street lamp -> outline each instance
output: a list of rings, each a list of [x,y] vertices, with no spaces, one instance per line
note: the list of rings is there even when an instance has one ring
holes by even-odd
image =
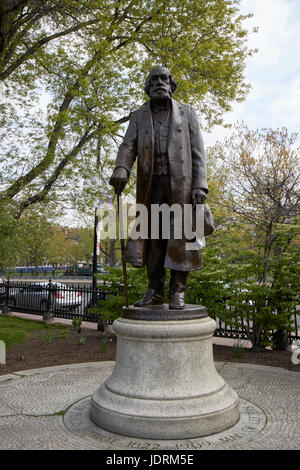
[[[93,273],[92,281],[93,293],[93,298],[94,296],[94,291],[96,290],[97,286],[97,280],[96,276],[97,272],[97,248],[98,242],[97,237],[98,221],[97,206],[95,209],[94,228],[94,233],[93,252],[93,269],[92,273]],[[93,301],[93,305],[95,305],[95,301]]]

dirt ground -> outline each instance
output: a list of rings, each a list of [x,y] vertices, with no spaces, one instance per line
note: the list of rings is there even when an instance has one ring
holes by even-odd
[[[116,338],[114,335],[108,338],[107,344],[102,332],[88,328],[82,328],[81,333],[77,333],[73,327],[66,326],[67,334],[65,337],[61,337],[62,329],[55,329],[48,334],[43,331],[32,331],[29,335],[29,341],[13,348],[7,351],[6,356],[6,365],[0,365],[0,375],[8,374],[13,372],[50,366],[79,363],[103,361],[111,361],[115,360],[116,352]],[[245,363],[270,366],[283,368],[288,370],[300,372],[300,365],[293,364],[291,360],[291,352],[285,351],[274,351],[270,350],[262,351],[253,351],[249,349],[244,349],[241,357],[237,357],[235,348],[214,343],[213,348],[215,361]]]

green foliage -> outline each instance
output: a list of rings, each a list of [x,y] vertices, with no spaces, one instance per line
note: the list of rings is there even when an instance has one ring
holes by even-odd
[[[207,307],[209,315],[222,323],[222,329],[226,326],[235,329],[243,329],[247,338],[252,344],[253,348],[262,348],[273,344],[272,331],[283,330],[287,333],[293,330],[291,322],[295,307],[299,302],[299,285],[300,273],[299,252],[292,253],[293,264],[290,256],[274,258],[268,270],[268,283],[259,283],[261,267],[263,260],[259,254],[252,250],[246,250],[236,244],[234,249],[232,245],[228,246],[227,240],[232,240],[234,234],[229,231],[219,229],[219,233],[215,233],[208,241],[208,247],[203,250],[204,270],[191,273],[188,281],[187,298],[187,303],[201,303]],[[222,249],[213,246],[221,231],[223,233],[222,242]]]
[[[85,342],[85,338],[84,337],[80,337],[78,343],[79,345],[83,345]]]
[[[93,253],[93,247],[94,237],[93,230],[88,228],[81,228],[77,230],[76,237],[78,245],[81,247],[83,254],[82,259],[86,260],[86,262],[89,262],[91,258],[91,254]],[[75,260],[79,262],[79,259]]]
[[[67,337],[69,332],[67,331],[69,330],[65,330],[63,331],[58,334],[58,338],[62,339]]]
[[[76,317],[78,318],[73,318],[72,320],[72,324],[74,328],[77,331],[78,335],[81,331],[81,329],[82,319],[80,317]]]
[[[0,271],[9,276],[11,269],[15,266],[36,266],[48,264],[67,264],[74,265],[83,260],[90,261],[93,248],[93,230],[88,228],[68,229],[57,224],[58,214],[45,210],[41,207],[34,206],[26,211],[19,219],[16,215],[16,211],[13,208],[2,210],[0,205]]]
[[[46,215],[41,214],[34,210],[30,210],[23,215],[18,221],[18,242],[19,240],[18,252],[16,255],[17,260],[16,264],[27,265],[34,265],[37,269],[39,265],[42,265],[45,259],[49,248],[49,244],[54,236],[55,230],[53,225]]]
[[[197,271],[189,273],[186,297],[186,303],[195,304],[203,304],[208,310],[209,315],[217,321],[217,329],[221,320],[221,329],[231,327],[237,330],[242,329],[246,337],[252,344],[253,348],[262,348],[273,345],[272,332],[282,329],[287,333],[293,330],[291,320],[295,307],[299,301],[299,285],[300,263],[290,263],[289,257],[274,261],[269,271],[269,283],[258,284],[259,268],[261,261],[261,257],[251,250],[246,250],[238,246],[234,247],[226,245],[226,240],[234,239],[234,234],[227,230],[223,232],[223,254],[219,246],[213,246],[216,240],[220,235],[220,231],[208,239],[208,246],[202,251],[204,267],[201,271]],[[110,273],[102,277],[105,281],[105,285],[101,285],[99,289],[109,292],[109,300],[99,302],[99,306],[90,310],[99,314],[106,321],[113,320],[119,317],[125,302],[122,275],[122,269],[112,269]],[[129,304],[141,298],[147,290],[147,279],[146,270],[128,268]]]
[[[10,211],[0,205],[0,273],[5,274],[6,269],[14,264],[14,257],[15,251],[18,247],[17,224]]]
[[[234,357],[239,359],[240,358],[244,357],[245,353],[245,350],[240,340],[236,340],[232,348]]]
[[[1,140],[3,144],[0,184],[3,189],[0,198],[6,203],[15,201],[17,212],[21,213],[32,204],[41,203],[52,205],[58,201],[86,211],[107,191],[107,181],[120,137],[131,111],[145,101],[144,82],[148,69],[160,63],[169,67],[179,84],[175,97],[195,106],[209,127],[221,122],[224,113],[230,110],[233,102],[245,99],[248,89],[244,76],[245,60],[253,53],[247,46],[247,31],[243,27],[244,16],[239,13],[239,0],[196,0],[192,2],[185,0],[72,0],[33,2],[27,0],[15,3],[11,9],[7,0],[1,3],[0,40],[0,76],[4,98],[1,107]]]
[[[92,313],[96,313],[100,314],[102,319],[106,321],[112,321],[120,316],[123,306],[125,305],[124,294],[123,274],[121,268],[110,268],[109,273],[101,276],[101,279],[105,282],[97,288],[104,292],[108,292],[108,300],[103,300],[98,302],[98,307],[95,307],[88,310]],[[127,268],[128,296],[129,305],[143,297],[147,289],[148,282],[147,278],[146,269]]]
[[[222,303],[213,306],[213,311],[218,312],[218,317],[232,326],[243,327],[254,348],[260,348],[275,344],[273,333],[282,332],[286,334],[291,331],[291,318],[299,301],[300,269],[300,224],[298,207],[300,202],[300,175],[299,154],[300,148],[296,146],[297,135],[288,133],[287,128],[275,129],[249,130],[245,124],[236,124],[233,135],[224,142],[216,144],[209,152],[209,176],[213,191],[211,204],[215,218],[217,230],[208,240],[208,247],[203,251],[205,268],[199,277],[210,278],[213,282],[229,284],[227,305],[228,311],[222,311]]]
[[[43,341],[44,339],[45,343],[50,344],[53,338],[52,334],[48,333],[47,334],[43,336]]]
[[[108,350],[108,339],[107,335],[103,335],[101,338],[101,351],[102,353],[106,353]]]
[[[216,319],[218,328],[242,329],[246,338],[252,343],[252,347],[259,349],[268,346],[276,346],[273,333],[281,330],[286,334],[293,330],[292,321],[296,305],[299,305],[300,265],[300,222],[296,209],[299,205],[299,149],[294,148],[295,136],[288,136],[287,130],[276,131],[268,130],[252,133],[244,127],[240,128],[237,140],[230,140],[226,146],[222,144],[209,154],[209,175],[211,191],[208,196],[208,202],[212,208],[216,225],[216,232],[207,239],[207,246],[202,251],[204,269],[189,274],[186,296],[186,303],[206,305],[210,316]],[[122,270],[113,270],[105,278],[112,293],[97,311],[109,320],[118,317],[124,304],[124,293],[122,287]],[[144,296],[147,288],[146,270],[128,268],[129,304]],[[218,152],[229,155],[226,167],[219,165]],[[238,185],[238,193],[233,193]]]
[[[11,206],[5,210],[0,207],[0,270],[9,272],[8,268],[21,265],[29,265],[38,266],[47,262],[51,256],[51,243],[56,238],[57,228],[53,222],[50,214],[35,207],[25,213],[22,217],[18,218],[16,212],[16,208]]]

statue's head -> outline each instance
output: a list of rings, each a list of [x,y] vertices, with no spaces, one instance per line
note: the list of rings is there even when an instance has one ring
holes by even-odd
[[[166,67],[159,66],[152,69],[146,79],[145,84],[145,91],[150,98],[156,100],[160,100],[173,97],[172,95],[176,89],[177,85],[170,72]]]

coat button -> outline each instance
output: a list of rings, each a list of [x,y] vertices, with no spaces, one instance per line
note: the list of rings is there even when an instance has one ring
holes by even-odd
[[[181,132],[183,130],[180,128],[178,128],[178,132]]]

